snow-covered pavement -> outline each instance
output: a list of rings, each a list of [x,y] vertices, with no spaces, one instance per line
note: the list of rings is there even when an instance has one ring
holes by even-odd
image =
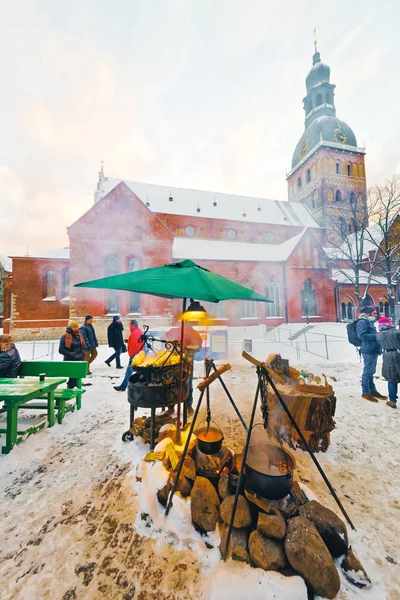
[[[129,412],[125,394],[113,390],[113,376],[120,372],[103,364],[109,350],[102,346],[84,397],[82,410],[67,415],[63,423],[31,437],[8,455],[0,457],[2,521],[2,541],[0,555],[0,599],[123,599],[154,600],[246,598],[271,597],[292,600],[296,597],[290,579],[282,582],[280,575],[266,576],[264,572],[236,564],[216,567],[213,561],[201,561],[195,548],[181,549],[181,545],[146,536],[146,527],[135,528],[139,506],[140,475],[131,467],[138,462],[139,445],[122,443],[121,434],[127,429]],[[364,591],[352,586],[344,578],[338,598],[349,600],[400,600],[400,507],[399,438],[400,412],[387,407],[384,402],[373,404],[361,399],[359,385],[361,366],[344,346],[342,362],[311,362],[302,355],[300,361],[288,355],[294,366],[309,368],[314,374],[325,372],[338,378],[334,386],[337,398],[336,425],[328,452],[317,455],[358,530],[354,532],[349,529],[350,542],[373,582],[372,589]],[[223,377],[244,416],[248,420],[256,386],[255,372],[244,360]],[[244,432],[217,381],[212,387],[213,415],[222,427],[228,446],[239,448],[244,439]],[[322,503],[339,513],[334,501],[308,455],[297,450],[297,477]],[[272,349],[286,356],[287,347],[274,344]],[[377,380],[378,390],[386,391],[386,382]],[[238,595],[238,586],[242,580],[243,596]],[[202,365],[198,363],[196,373],[200,378]]]

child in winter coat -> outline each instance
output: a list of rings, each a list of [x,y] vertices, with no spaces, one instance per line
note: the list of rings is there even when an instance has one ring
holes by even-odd
[[[400,381],[400,331],[395,328],[391,320],[386,317],[380,317],[378,321],[379,331],[376,338],[383,349],[383,360],[382,375],[388,382],[388,388],[389,400],[386,404],[392,408],[397,408],[397,396],[398,384]]]

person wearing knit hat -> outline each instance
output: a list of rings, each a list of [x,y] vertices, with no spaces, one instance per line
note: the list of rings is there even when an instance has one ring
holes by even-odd
[[[84,324],[80,328],[80,332],[84,340],[86,345],[85,352],[85,359],[88,363],[88,375],[92,374],[90,370],[91,363],[95,360],[98,354],[97,348],[99,344],[98,343],[95,330],[93,326],[93,317],[90,315],[86,315]]]
[[[397,407],[397,399],[398,385],[400,381],[400,331],[395,328],[390,318],[381,316],[378,321],[379,332],[376,337],[383,350],[383,356],[382,375],[388,382],[388,390],[389,400],[386,404],[390,407],[396,409]]]
[[[63,361],[85,361],[84,352],[86,347],[85,342],[79,330],[79,324],[75,321],[70,321],[66,329],[66,333],[60,338],[59,348],[59,352],[63,357]],[[67,387],[71,389],[77,386],[77,378],[68,378]]]
[[[374,376],[376,369],[378,356],[382,354],[382,350],[380,345],[377,340],[377,332],[374,323],[376,319],[377,312],[375,306],[366,306],[361,309],[361,312],[356,324],[356,332],[359,339],[361,340],[360,353],[363,359],[364,366],[361,380],[362,392],[362,398],[371,402],[378,402],[378,398],[387,400],[387,396],[380,394],[375,387]]]

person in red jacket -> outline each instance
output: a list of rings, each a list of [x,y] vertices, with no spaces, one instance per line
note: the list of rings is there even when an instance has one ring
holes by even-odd
[[[124,378],[122,382],[119,386],[114,386],[115,391],[125,391],[127,387],[129,378],[133,374],[133,369],[131,364],[133,359],[136,354],[142,350],[144,345],[143,341],[138,341],[143,334],[142,330],[138,326],[138,321],[133,319],[130,323],[130,335],[127,341],[128,346],[127,349],[129,357],[128,364]]]

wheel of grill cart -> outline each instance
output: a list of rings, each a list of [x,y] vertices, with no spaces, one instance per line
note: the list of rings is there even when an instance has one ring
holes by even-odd
[[[125,442],[132,442],[133,440],[133,434],[128,430],[122,434],[122,441]]]

